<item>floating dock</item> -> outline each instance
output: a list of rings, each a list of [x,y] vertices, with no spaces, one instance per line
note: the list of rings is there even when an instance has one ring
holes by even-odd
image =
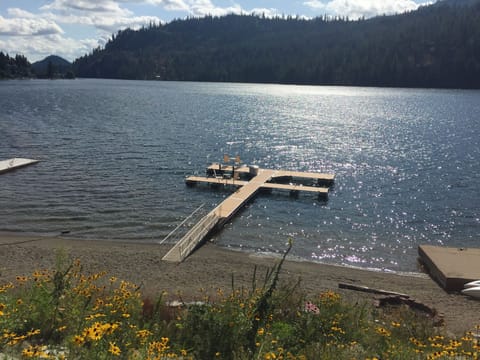
[[[227,198],[200,221],[164,256],[162,260],[173,262],[181,262],[213,232],[219,229],[228,221],[250,200],[262,189],[273,190],[286,190],[295,195],[301,191],[316,193],[319,197],[324,198],[328,197],[329,186],[333,184],[335,176],[331,174],[327,174],[263,169],[245,166],[239,167],[227,166],[216,163],[207,167],[207,177],[192,176],[186,177],[186,185],[193,186],[198,183],[206,183],[216,186],[233,186],[238,188],[232,195]],[[308,179],[313,185],[292,184],[293,179]]]
[[[480,249],[476,248],[458,248],[424,245],[420,245],[418,249],[419,257],[420,262],[425,266],[427,271],[433,279],[439,283],[447,292],[455,291],[459,291],[463,289],[464,284],[471,281],[480,280]]]
[[[39,162],[39,160],[28,159],[24,158],[13,158],[6,160],[0,161],[0,174],[3,173],[10,171],[29,165],[34,164]]]

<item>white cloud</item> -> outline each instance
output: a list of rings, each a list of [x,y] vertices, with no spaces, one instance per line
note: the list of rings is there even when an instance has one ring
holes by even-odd
[[[267,18],[272,18],[280,15],[277,9],[273,8],[255,8],[249,11],[251,12],[249,13],[261,16],[265,15],[264,16]]]
[[[162,22],[160,18],[151,16],[142,16],[138,17],[126,18],[128,17],[120,18],[98,18],[94,19],[94,25],[98,28],[103,30],[109,33],[109,34],[114,33],[119,30],[129,28],[134,29],[138,29],[151,23],[157,24]]]
[[[118,30],[128,28],[137,29],[145,25],[152,23],[160,23],[163,21],[159,18],[154,16],[146,16],[124,17],[120,16],[116,17],[103,15],[96,13],[88,15],[84,14],[79,14],[61,15],[53,13],[44,14],[44,16],[63,24],[81,25],[93,27],[103,32],[107,32],[109,35],[118,31]]]
[[[14,14],[15,17],[11,18],[5,18],[0,15],[0,35],[7,36],[23,36],[59,34],[63,33],[63,31],[55,22],[45,19],[33,16],[33,14],[27,12],[19,9],[9,9],[9,15]]]
[[[9,8],[7,9],[7,13],[10,17],[19,18],[34,18],[38,17],[34,14],[19,8]]]
[[[146,0],[146,2],[150,4],[164,7],[166,10],[175,11],[188,11],[189,8],[187,4],[182,0]],[[142,2],[142,0],[139,1]]]
[[[143,3],[161,7],[167,10],[172,10],[176,11],[180,10],[187,11],[189,8],[187,4],[182,0],[78,0],[74,1],[68,0],[53,0],[52,2],[41,7],[41,10],[48,11],[58,11],[67,14],[71,13],[72,11],[76,12],[95,13],[106,13],[110,16],[121,16],[125,17],[134,15],[131,11],[121,6],[122,3]]]
[[[326,2],[318,0],[310,0],[303,3],[305,5],[319,12],[319,14],[324,14],[336,16],[348,16],[349,18],[356,19],[362,17],[367,17],[365,18],[386,14],[394,14],[417,9],[420,6],[415,1],[411,0],[331,0]]]
[[[69,0],[55,0],[51,3],[43,6],[40,9],[44,11],[58,11],[64,14],[67,14],[72,12],[101,13],[108,14],[108,16],[128,16],[132,15],[132,12],[125,8],[121,8],[117,1],[109,0],[77,0],[73,1]]]
[[[135,16],[130,10],[123,8],[118,4],[123,1],[105,0],[84,0],[72,2],[71,0],[55,0],[49,4],[40,8],[44,11],[43,16],[63,24],[68,24],[92,26],[101,31],[108,32],[108,35],[122,29],[129,27],[135,29],[151,23],[162,23],[161,19],[155,16]],[[133,2],[157,2],[161,1],[169,6],[173,6],[172,3],[178,4],[178,0],[138,0]]]
[[[40,36],[33,39],[29,37],[23,37],[7,38],[3,41],[0,37],[0,49],[15,49],[15,51],[7,51],[11,54],[25,54],[30,62],[34,62],[42,59],[50,55],[55,54],[63,57],[71,61],[78,57],[78,56],[89,52],[98,45],[98,39],[87,39],[77,40],[66,37],[60,34],[51,34],[53,35]]]
[[[220,16],[230,14],[239,14],[244,13],[243,9],[237,4],[229,7],[218,7],[213,4],[210,0],[189,0],[188,3],[189,11],[191,15],[200,17],[208,15],[216,16]]]
[[[241,7],[239,4],[233,3],[232,6],[226,7],[220,7],[216,6],[209,0],[187,0],[188,12],[192,15],[198,17],[202,17],[207,15],[216,16],[222,16],[230,14],[249,14],[264,15],[267,17],[273,17],[278,15],[278,11],[273,8],[254,8],[250,10],[247,10]]]

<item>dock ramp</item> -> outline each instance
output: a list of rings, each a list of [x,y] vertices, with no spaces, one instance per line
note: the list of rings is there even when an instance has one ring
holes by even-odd
[[[162,259],[162,260],[170,262],[182,262],[207,236],[216,226],[220,221],[220,219],[216,213],[212,211],[192,227],[182,239],[176,243]]]

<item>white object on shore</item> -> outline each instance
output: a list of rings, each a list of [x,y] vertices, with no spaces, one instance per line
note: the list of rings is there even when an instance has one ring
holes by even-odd
[[[25,166],[39,162],[39,160],[28,159],[24,158],[14,158],[6,160],[0,161],[0,174],[5,172],[19,168]]]
[[[473,297],[477,299],[480,299],[480,286],[476,286],[478,287],[473,287],[462,290],[462,294],[467,295]]]
[[[474,281],[464,284],[464,287],[465,289],[475,287],[480,287],[480,280],[475,280],[477,281]]]

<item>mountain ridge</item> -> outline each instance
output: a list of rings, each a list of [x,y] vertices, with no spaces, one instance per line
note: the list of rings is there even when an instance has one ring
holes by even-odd
[[[51,78],[56,77],[62,77],[66,74],[72,71],[72,63],[61,57],[56,55],[50,55],[39,61],[32,63],[31,67],[34,73],[39,77],[47,77]]]
[[[435,6],[424,6],[415,11],[391,16],[380,16],[365,20],[352,21],[347,18],[334,18],[323,17],[310,20],[291,17],[271,18],[249,15],[233,15],[176,20],[164,25],[151,25],[135,31],[130,29],[120,31],[109,40],[104,48],[97,48],[92,53],[79,58],[73,64],[77,76],[128,79],[155,79],[189,81],[214,81],[330,85],[410,87],[467,88],[480,88],[480,2],[476,2],[469,7],[452,7],[445,3]]]

